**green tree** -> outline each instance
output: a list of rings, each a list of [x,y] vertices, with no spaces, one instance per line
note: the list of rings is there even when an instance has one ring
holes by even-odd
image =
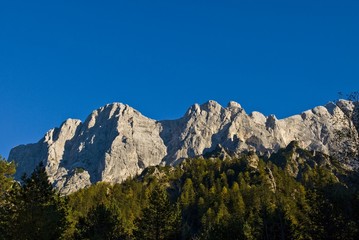
[[[158,240],[177,239],[180,232],[180,213],[178,205],[171,203],[167,194],[166,190],[158,184],[157,184],[152,191],[149,198],[148,206],[144,208],[142,213],[142,217],[138,219],[137,224],[137,230],[135,234],[137,239]]]
[[[18,192],[13,193],[11,200],[13,207],[11,229],[9,228],[11,239],[27,240],[38,239],[36,240],[60,239],[67,226],[66,215],[66,206],[65,199],[61,199],[58,194],[56,194],[48,180],[48,177],[42,164],[40,164],[28,179],[25,175],[22,179],[23,184]]]
[[[196,194],[194,189],[192,180],[189,178],[187,178],[182,188],[181,194],[179,199],[181,205],[180,205],[182,212],[182,237],[188,238],[192,233],[191,232],[191,231],[194,227],[196,223],[194,221],[197,217],[198,210],[198,206],[196,206]]]
[[[76,225],[76,229],[74,235],[75,239],[88,240],[115,240],[126,239],[123,228],[120,223],[117,217],[107,208],[102,203],[96,207],[91,209],[88,213],[86,217],[81,217]]]
[[[0,155],[0,206],[5,200],[6,196],[11,188],[14,182],[13,181],[12,175],[15,173],[15,166],[14,162],[8,162],[3,158]]]
[[[188,207],[195,203],[195,193],[192,180],[189,178],[187,178],[183,187],[180,199],[181,205],[184,207]]]
[[[11,227],[11,206],[9,201],[10,195],[10,191],[15,190],[16,184],[13,180],[12,176],[15,172],[15,165],[12,161],[11,163],[8,162],[0,156],[0,239],[6,239],[8,235],[8,229],[10,225]]]

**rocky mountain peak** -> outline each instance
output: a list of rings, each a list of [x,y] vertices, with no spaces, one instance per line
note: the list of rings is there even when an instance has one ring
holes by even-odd
[[[278,120],[275,115],[272,114],[268,116],[266,120],[266,125],[267,129],[274,129],[276,126],[276,124]]]
[[[224,109],[218,102],[211,100],[209,100],[209,101],[201,105],[200,106],[201,112],[205,112],[209,114],[220,114]]]
[[[304,148],[311,151],[319,151],[329,154],[342,151],[336,134],[344,129],[350,129],[351,139],[344,139],[342,146],[349,141],[354,142],[358,140],[358,122],[354,116],[358,111],[358,105],[348,101],[341,101],[317,107],[299,114],[283,119],[277,119],[273,114],[267,117],[256,111],[248,115],[238,103],[230,102],[226,108],[214,101],[209,101],[201,105],[195,103],[183,117],[176,120],[158,121],[145,117],[138,111],[125,104],[119,103],[108,104],[92,112],[83,123],[79,120],[67,119],[60,127],[49,130],[38,143],[18,146],[11,150],[8,160],[13,160],[18,164],[17,179],[24,173],[31,173],[41,160],[45,165],[51,181],[64,195],[99,181],[120,182],[126,178],[140,173],[146,167],[160,164],[175,165],[187,158],[217,153],[224,156],[237,156],[243,152],[256,152],[257,154],[269,156],[295,140]],[[349,159],[345,164],[350,168],[359,164]],[[293,174],[298,170],[293,169]]]
[[[227,108],[230,109],[242,109],[241,105],[238,103],[234,101],[230,101],[227,105]]]
[[[200,105],[196,103],[197,104],[192,105],[187,111],[185,115],[186,116],[191,117],[192,115],[196,115],[200,114],[201,110],[201,109]]]

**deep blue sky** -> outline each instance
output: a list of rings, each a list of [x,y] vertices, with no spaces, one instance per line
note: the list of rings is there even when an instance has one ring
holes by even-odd
[[[119,1],[33,1],[1,0],[0,5],[0,154],[7,158],[10,149],[16,145],[38,141],[48,129],[58,126],[67,118],[77,118],[84,120],[91,111],[107,103],[122,102],[130,105],[155,120],[180,118],[190,105],[213,99],[225,106],[230,100],[238,101],[248,112],[258,110],[267,115],[273,113],[281,119],[337,98],[337,91],[348,92],[359,90],[359,1],[339,0],[290,0],[281,1],[255,0],[219,1],[209,0],[173,1],[137,0]]]

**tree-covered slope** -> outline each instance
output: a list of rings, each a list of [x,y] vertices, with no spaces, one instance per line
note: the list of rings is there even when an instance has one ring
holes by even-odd
[[[357,239],[359,232],[359,181],[358,172],[346,170],[333,158],[322,153],[301,149],[295,141],[268,158],[250,152],[236,157],[219,159],[215,155],[185,160],[177,167],[165,166],[155,166],[147,168],[141,174],[117,184],[98,183],[69,195],[59,198],[50,191],[48,199],[38,209],[44,209],[45,213],[51,210],[61,216],[66,208],[66,221],[56,229],[63,229],[61,239]],[[13,236],[9,233],[21,233],[20,225],[11,226],[14,217],[29,218],[26,211],[5,211],[9,199],[13,206],[25,206],[23,197],[36,197],[30,191],[38,191],[28,186],[37,186],[34,174],[21,186],[17,184],[3,196],[1,221],[0,226],[2,236]],[[39,226],[43,226],[43,231],[51,231],[47,224],[52,223],[49,215],[43,214]],[[44,206],[58,206],[49,209]],[[47,186],[41,179],[42,186]]]
[[[180,224],[171,227],[173,234],[177,234],[178,239],[356,239],[359,227],[358,196],[358,177],[356,172],[349,172],[341,168],[334,159],[322,153],[306,151],[298,147],[296,143],[292,143],[286,148],[281,150],[275,155],[268,159],[263,159],[252,153],[236,158],[221,160],[217,158],[206,159],[202,158],[194,159],[188,159],[176,167],[149,167],[142,175],[119,184],[112,185],[101,183],[75,193],[69,196],[69,205],[72,210],[71,215],[75,221],[80,216],[85,216],[87,211],[98,204],[103,203],[117,214],[125,231],[130,238],[136,238],[136,234],[144,228],[139,224],[143,218],[149,218],[148,210],[143,211],[151,205],[151,197],[154,189],[158,186],[165,189],[171,202],[173,211],[168,213],[169,217],[177,216],[176,207],[180,209],[181,219]]]

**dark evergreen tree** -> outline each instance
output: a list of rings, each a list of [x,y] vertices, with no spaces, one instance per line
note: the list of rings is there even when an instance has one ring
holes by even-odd
[[[81,217],[76,225],[76,229],[74,235],[75,239],[84,240],[115,240],[126,239],[126,235],[123,228],[120,223],[116,215],[111,212],[105,205],[101,204],[96,207],[91,209],[88,213],[86,217]]]
[[[10,196],[10,192],[15,190],[17,186],[12,177],[15,172],[15,165],[12,161],[11,163],[8,162],[0,156],[0,239],[7,239],[9,235],[8,229],[11,225],[12,217],[11,211]]]
[[[169,199],[168,195],[165,189],[158,184],[157,184],[152,191],[149,199],[148,206],[143,209],[142,216],[137,221],[137,229],[135,234],[137,239],[158,240],[163,240],[178,239],[180,232],[180,213],[178,205],[171,203]]]
[[[60,239],[67,226],[66,213],[66,208],[65,199],[61,199],[58,194],[56,194],[48,180],[48,177],[44,167],[41,163],[34,171],[30,177],[23,176],[23,184],[18,192],[14,192],[11,199],[13,208],[11,228],[9,228],[11,239],[26,240],[39,240]]]

